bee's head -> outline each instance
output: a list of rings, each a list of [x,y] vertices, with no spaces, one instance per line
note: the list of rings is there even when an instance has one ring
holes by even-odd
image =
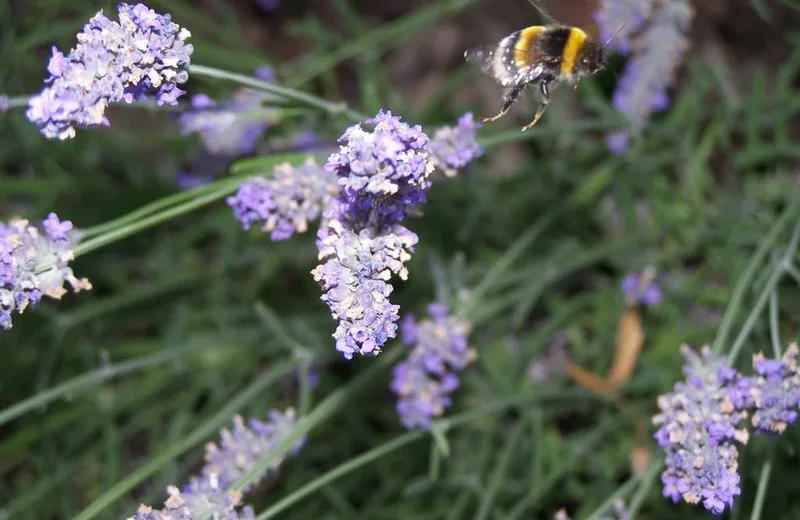
[[[605,67],[606,63],[606,55],[603,47],[597,45],[593,42],[587,42],[583,50],[580,54],[578,66],[580,74],[585,75],[590,75],[596,73]]]

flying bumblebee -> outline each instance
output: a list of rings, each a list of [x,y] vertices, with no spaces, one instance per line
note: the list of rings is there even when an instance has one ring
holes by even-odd
[[[538,87],[540,104],[532,121],[521,129],[526,131],[538,122],[550,101],[550,91],[560,84],[572,84],[576,89],[581,77],[595,74],[605,67],[605,45],[599,45],[581,29],[557,23],[553,20],[553,24],[528,27],[510,34],[495,44],[468,49],[464,54],[466,61],[477,65],[505,89],[502,108],[497,115],[483,119],[483,123],[495,121],[504,116],[528,84]]]

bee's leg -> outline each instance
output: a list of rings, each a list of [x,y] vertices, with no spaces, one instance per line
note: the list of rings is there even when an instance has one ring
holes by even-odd
[[[537,123],[544,113],[549,102],[550,102],[550,98],[548,90],[548,82],[542,82],[540,85],[541,103],[532,121],[522,128],[523,132],[529,129]]]
[[[496,121],[507,113],[510,108],[517,100],[525,85],[519,85],[507,90],[503,97],[503,104],[500,112],[496,115],[492,117],[483,118],[482,122],[484,123]]]

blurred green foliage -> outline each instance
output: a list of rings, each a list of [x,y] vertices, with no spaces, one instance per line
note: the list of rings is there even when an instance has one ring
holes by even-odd
[[[728,342],[744,341],[740,364],[756,350],[770,351],[772,333],[787,343],[797,337],[798,282],[783,267],[767,293],[770,305],[756,305],[799,216],[790,206],[798,190],[796,127],[800,104],[796,85],[800,56],[797,34],[777,34],[795,49],[778,70],[763,70],[747,91],[731,92],[729,71],[709,66],[699,52],[687,61],[673,109],[659,115],[623,157],[607,153],[602,132],[622,124],[609,102],[614,70],[584,83],[574,96],[559,95],[540,124],[525,134],[503,123],[485,127],[480,134],[487,153],[458,178],[435,184],[421,217],[408,224],[421,236],[408,283],[397,284],[394,297],[404,311],[421,313],[429,301],[473,297],[478,365],[467,373],[449,414],[456,418],[444,439],[400,429],[389,388],[390,362],[403,352],[398,340],[382,358],[343,362],[333,350],[333,324],[309,273],[316,261],[313,232],[276,245],[258,231],[243,232],[222,200],[79,256],[73,269],[93,282],[95,290],[26,312],[0,341],[0,518],[69,518],[91,506],[105,519],[132,514],[141,502],[159,506],[167,484],[181,482],[199,466],[203,444],[237,412],[263,418],[271,407],[300,406],[288,373],[312,358],[322,363],[321,381],[301,411],[320,414],[304,450],[284,464],[279,477],[246,496],[258,513],[286,505],[279,518],[418,519],[545,519],[563,505],[584,519],[619,491],[638,497],[641,519],[702,518],[703,510],[663,500],[656,471],[638,478],[630,472],[630,455],[636,441],[632,419],[608,401],[579,390],[563,376],[538,384],[527,377],[528,364],[544,355],[557,332],[566,333],[574,360],[603,375],[614,354],[614,329],[624,305],[618,284],[625,272],[655,265],[665,292],[664,304],[642,316],[648,340],[632,381],[623,389],[633,411],[649,418],[657,397],[681,377],[678,345],[712,343],[722,316],[749,264],[753,275],[741,286],[726,333]],[[0,216],[41,218],[52,210],[81,228],[97,226],[177,192],[175,177],[199,149],[196,139],[180,136],[172,113],[123,107],[111,109],[111,128],[81,131],[74,141],[45,141],[19,110],[0,115]],[[346,0],[332,1],[347,30],[339,33],[308,10],[281,28],[308,41],[308,50],[287,63],[248,42],[240,25],[253,6],[153,0],[149,7],[169,12],[193,33],[193,62],[247,74],[261,63],[275,64],[281,83],[335,101],[349,97],[338,88],[343,73],[357,83],[358,99],[347,100],[364,114],[385,107],[430,131],[475,108],[451,96],[476,78],[465,66],[449,71],[422,108],[395,87],[382,59],[401,41],[434,31],[438,22],[474,5],[470,0],[440,0],[377,26]],[[0,91],[15,96],[39,91],[51,43],[69,49],[83,22],[108,2],[41,0],[0,6]],[[770,460],[772,474],[760,518],[796,519],[797,433],[791,430],[780,442],[758,438],[743,452],[743,492],[731,517],[750,517],[764,461]],[[267,137],[290,137],[310,127],[332,142],[350,122],[339,117],[302,113],[288,118]],[[352,470],[301,498],[292,492],[352,459]],[[262,156],[232,165],[237,175],[268,172],[276,157]],[[752,255],[784,209],[789,223],[751,265]],[[190,90],[222,96],[233,87],[222,82],[192,80]],[[749,314],[753,316],[749,335],[736,339]],[[662,457],[647,431],[647,442],[657,463]],[[499,164],[512,148],[518,161]],[[581,119],[572,117],[575,104],[586,110]]]

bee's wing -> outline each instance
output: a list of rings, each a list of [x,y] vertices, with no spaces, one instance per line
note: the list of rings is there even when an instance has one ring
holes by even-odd
[[[467,49],[464,54],[465,60],[469,63],[478,66],[481,70],[483,72],[494,77],[496,76],[494,69],[494,54],[497,49],[497,45],[484,45]]]

